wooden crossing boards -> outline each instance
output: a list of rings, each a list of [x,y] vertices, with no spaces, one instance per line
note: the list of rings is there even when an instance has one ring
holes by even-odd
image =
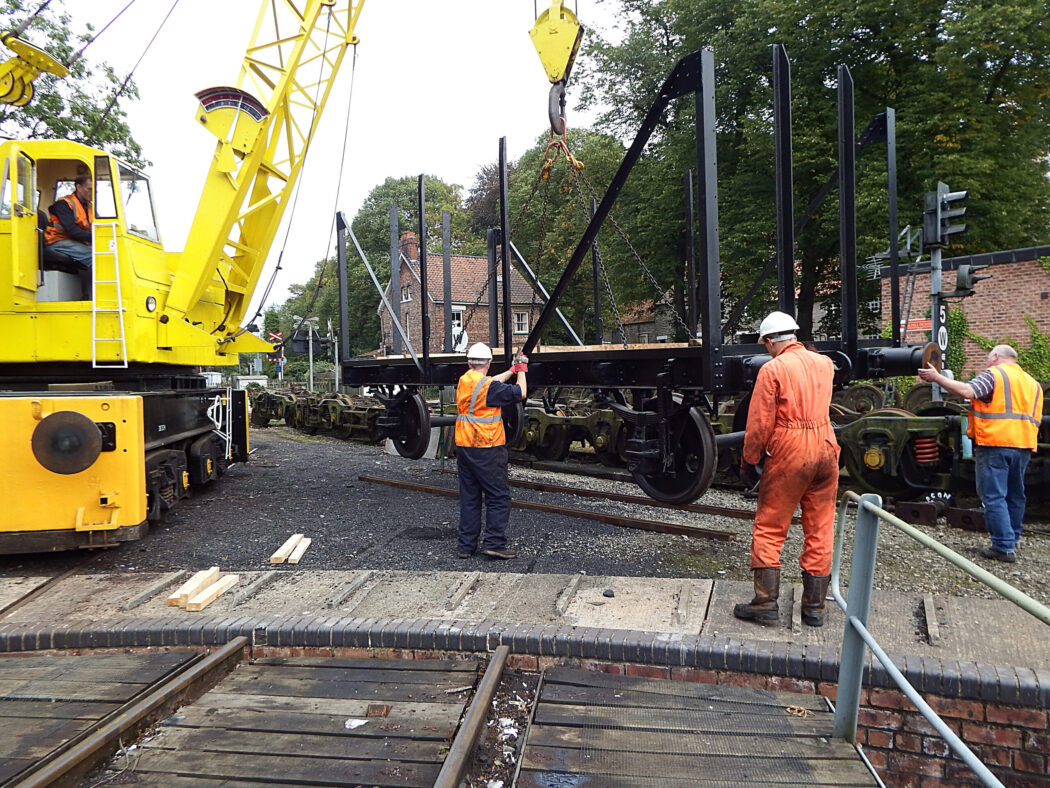
[[[311,658],[268,658],[240,667],[193,704],[182,708],[143,748],[135,769],[136,785],[196,788],[219,785],[241,788],[280,776],[281,785],[432,787],[471,692],[446,693],[447,689],[475,686],[481,663],[471,660],[422,660]]]
[[[4,782],[75,738],[169,673],[196,656],[187,652],[127,655],[45,656],[15,656],[0,658],[0,755],[0,782]]]
[[[524,750],[517,788],[541,788],[601,785],[605,788],[725,788],[742,785],[873,786],[876,782],[851,746],[831,737],[832,717],[820,697],[725,686],[676,682],[557,668],[545,672],[535,715]]]

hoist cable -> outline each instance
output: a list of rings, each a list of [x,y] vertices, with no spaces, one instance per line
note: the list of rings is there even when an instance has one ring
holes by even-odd
[[[52,0],[45,0],[29,17],[10,33],[4,35],[5,41],[10,35],[18,39],[32,21],[47,8],[51,1]]]
[[[109,115],[119,98],[126,88],[135,72],[148,52],[180,1],[175,0],[148,43],[118,89],[113,95],[101,115],[96,121],[88,135],[85,144],[89,145],[93,143],[96,134]]]
[[[100,30],[91,37],[84,45],[81,49],[71,56],[65,64],[67,68],[72,66],[73,63],[81,57],[86,49],[113,24],[119,19],[121,15],[131,7],[137,0],[130,0],[101,30]]]

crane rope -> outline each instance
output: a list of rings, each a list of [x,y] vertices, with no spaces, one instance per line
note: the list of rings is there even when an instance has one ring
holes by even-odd
[[[345,165],[351,118],[351,109],[354,91],[358,45],[354,42],[351,66],[351,76],[344,123],[344,134],[338,179],[333,209],[331,213],[333,218],[323,256],[322,270],[318,275],[318,282],[304,315],[292,332],[277,347],[284,348],[305,323],[316,302],[329,259],[328,253],[332,246],[332,238],[335,227],[335,212],[338,207],[343,172]],[[290,231],[303,181],[301,173],[296,186],[281,248],[278,254],[277,265],[272,273],[255,312],[247,324],[250,325],[262,315],[278,274],[282,269],[283,256],[288,243]],[[313,130],[316,119],[317,100],[315,96],[315,108],[311,128]],[[247,327],[242,327],[229,340],[235,338],[246,331]],[[331,9],[329,9],[329,27],[331,23]],[[319,77],[318,92],[322,81]],[[326,45],[328,34],[326,27]],[[321,58],[322,67],[325,59]],[[304,151],[304,158],[308,151]]]
[[[95,136],[108,117],[119,98],[126,88],[135,72],[181,0],[174,0],[169,10],[159,25],[134,65],[127,75],[117,91],[115,91],[105,109],[95,123],[88,135],[85,144],[90,145],[94,142]]]
[[[12,32],[4,34],[3,38],[6,40],[10,35],[18,39],[28,26],[37,16],[45,10],[52,0],[44,0],[44,2],[38,7],[36,11],[32,14],[16,28]]]
[[[69,67],[82,56],[85,50],[93,43],[113,24],[137,1],[135,0],[129,0],[125,6],[100,30],[96,33],[85,43],[83,47],[68,59],[65,65]]]

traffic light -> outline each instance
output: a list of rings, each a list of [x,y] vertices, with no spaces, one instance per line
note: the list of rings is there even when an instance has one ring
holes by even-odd
[[[952,295],[959,297],[971,296],[974,292],[974,285],[978,282],[986,279],[991,278],[992,274],[982,275],[976,275],[977,272],[988,267],[988,265],[978,265],[960,264],[957,270],[956,281],[956,290]]]
[[[968,191],[951,192],[948,186],[942,182],[938,182],[936,192],[926,192],[923,231],[923,251],[948,245],[950,236],[962,233],[968,229],[966,224],[954,224],[953,220],[963,217],[967,209],[963,206],[953,207],[952,203],[957,203],[967,198]]]

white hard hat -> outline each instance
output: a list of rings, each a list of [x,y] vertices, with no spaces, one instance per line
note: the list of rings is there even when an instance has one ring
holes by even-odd
[[[762,322],[759,329],[759,335],[760,339],[780,335],[793,335],[795,331],[799,330],[799,326],[793,317],[781,311],[774,311],[767,316]]]
[[[467,360],[477,360],[490,361],[492,358],[492,353],[490,349],[486,344],[478,342],[471,346],[467,352]]]

